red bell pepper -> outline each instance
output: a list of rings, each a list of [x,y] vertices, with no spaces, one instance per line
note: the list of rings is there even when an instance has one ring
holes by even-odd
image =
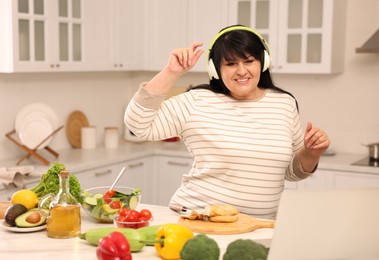
[[[130,246],[128,241],[124,235],[121,233],[117,231],[113,232],[107,236],[100,239],[96,252],[97,258],[100,260],[132,260],[132,255],[130,251]]]

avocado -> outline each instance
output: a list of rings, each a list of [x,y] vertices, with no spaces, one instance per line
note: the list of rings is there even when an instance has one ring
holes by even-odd
[[[17,217],[23,214],[29,210],[23,205],[21,204],[15,204],[10,206],[6,209],[5,216],[4,216],[6,223],[10,225],[10,226],[14,226],[16,225],[15,221]]]
[[[46,217],[40,213],[38,209],[32,209],[21,215],[16,218],[15,223],[17,227],[32,227],[39,226],[46,223]]]

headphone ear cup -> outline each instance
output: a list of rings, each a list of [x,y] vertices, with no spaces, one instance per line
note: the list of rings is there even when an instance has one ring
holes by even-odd
[[[212,59],[209,59],[208,64],[208,74],[211,81],[212,78],[219,79],[219,77],[213,61]]]
[[[271,62],[269,53],[265,50],[264,51],[264,63],[262,68],[262,72],[266,71],[270,66]]]

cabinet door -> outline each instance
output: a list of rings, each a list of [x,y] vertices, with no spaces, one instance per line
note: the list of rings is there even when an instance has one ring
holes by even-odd
[[[146,6],[143,11],[142,17],[145,17],[146,27],[143,44],[145,53],[144,62],[144,70],[158,71],[162,70],[167,63],[171,51],[176,48],[180,48],[188,46],[188,1],[168,0],[145,0]]]
[[[153,158],[150,156],[128,161],[123,164],[126,168],[125,172],[118,182],[119,185],[141,189],[141,203],[155,204],[155,197],[154,195],[156,191],[154,177],[152,165],[153,165]]]
[[[207,62],[206,58],[209,45],[214,36],[216,36],[219,31],[228,25],[228,16],[226,15],[228,12],[228,0],[192,0],[188,2],[188,41],[184,47],[194,42],[202,42],[203,44],[202,50],[206,50],[205,51],[194,68],[190,71],[199,72],[207,72]],[[210,9],[212,11],[210,14]]]
[[[167,206],[169,203],[173,195],[180,186],[182,181],[183,174],[187,174],[190,170],[194,160],[187,158],[157,156],[157,164],[158,178],[157,185],[159,188],[157,195],[157,205]]]
[[[117,171],[120,171],[122,168],[121,169],[119,165],[107,165],[107,166],[90,169],[83,171],[76,172],[72,172],[77,178],[79,182],[81,185],[82,189],[84,189],[102,186],[110,186],[117,175]]]
[[[143,1],[135,0],[83,0],[83,10],[85,19],[84,42],[83,42],[85,49],[83,54],[85,57],[85,65],[88,70],[97,71],[134,70],[141,69],[143,58],[143,51],[142,47],[143,43],[143,20],[142,13]]]
[[[342,72],[343,68],[344,47],[344,24],[346,12],[346,1],[323,0],[231,0],[229,9],[231,13],[230,18],[231,23],[236,23],[250,26],[258,31],[266,40],[270,46],[272,63],[271,71],[281,73],[305,73],[310,74],[335,73]]]
[[[379,187],[379,176],[376,174],[351,173],[338,172],[334,172],[333,177],[331,180],[332,183],[334,188],[366,188]]]
[[[2,37],[6,37],[8,40],[6,44],[1,46],[7,48],[0,51],[10,52],[6,60],[1,60],[3,72],[22,72],[65,71],[82,69],[82,38],[83,22],[81,0],[20,0],[16,1],[8,0],[4,0],[1,4],[1,12],[7,13],[7,15],[0,14],[1,23],[8,27],[7,31],[0,30]]]

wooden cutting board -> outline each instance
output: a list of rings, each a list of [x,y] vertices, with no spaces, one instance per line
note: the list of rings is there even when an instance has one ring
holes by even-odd
[[[8,207],[12,205],[11,202],[0,202],[0,219],[4,219],[5,211],[6,211]]]
[[[275,224],[275,220],[257,219],[245,214],[239,214],[239,218],[236,222],[228,223],[217,223],[208,221],[198,220],[192,220],[186,219],[182,217],[179,218],[178,223],[190,228],[193,232],[207,234],[238,234],[250,232],[255,230],[259,228],[274,228]]]

